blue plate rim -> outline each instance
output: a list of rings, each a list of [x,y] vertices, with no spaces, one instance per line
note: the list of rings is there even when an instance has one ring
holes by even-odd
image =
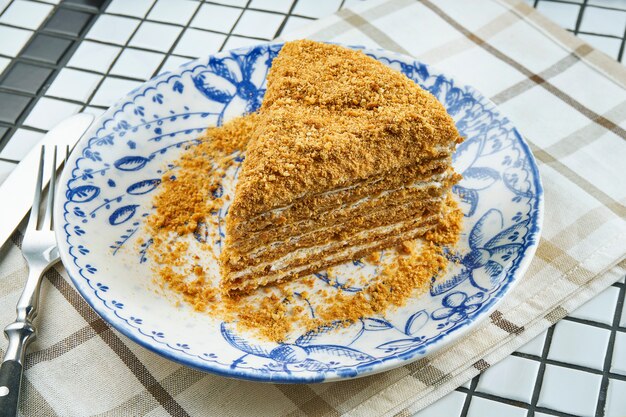
[[[116,316],[115,311],[95,303],[91,295],[91,289],[73,269],[72,256],[69,252],[69,246],[60,251],[62,261],[68,274],[81,296],[100,317],[125,336],[141,346],[167,359],[203,372],[207,372],[225,377],[259,382],[276,383],[306,383],[331,382],[372,375],[404,365],[432,354],[462,337],[488,317],[506,296],[512,291],[528,268],[537,249],[543,226],[544,214],[544,190],[536,160],[528,144],[514,125],[509,121],[520,145],[527,157],[534,176],[536,215],[531,219],[532,227],[529,233],[534,233],[535,239],[530,243],[516,269],[512,271],[514,278],[506,282],[500,290],[500,295],[489,300],[481,315],[472,320],[467,320],[452,332],[444,335],[427,349],[427,353],[417,352],[417,349],[381,359],[362,368],[357,367],[357,373],[348,377],[332,372],[327,374],[303,373],[298,374],[264,373],[254,370],[228,369],[217,363],[196,361],[194,356],[176,355],[173,350],[166,345],[149,342],[155,340],[138,332],[136,328]],[[92,127],[81,139],[74,149],[79,149],[106,126],[107,119],[111,119],[124,108],[121,103],[132,101],[133,94],[141,90],[145,92],[186,72],[190,72],[207,58],[203,57],[189,62],[172,71],[158,75],[142,84],[114,103],[107,111],[97,118]],[[455,81],[458,86],[471,91],[500,113],[496,105],[476,89],[441,71],[412,57],[383,49],[338,44],[349,48],[375,52],[383,52],[409,62],[420,64]],[[56,196],[55,219],[55,227],[55,233],[60,247],[66,245],[66,228],[69,224],[65,219],[65,208],[60,204],[66,200],[63,194],[64,187],[58,187]],[[210,56],[220,57],[233,52],[244,52],[256,47],[279,46],[284,42],[270,42],[221,52]],[[61,178],[62,184],[67,184],[71,170],[64,170]]]

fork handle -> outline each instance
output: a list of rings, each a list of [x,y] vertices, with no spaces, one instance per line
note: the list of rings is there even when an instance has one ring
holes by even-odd
[[[25,353],[29,344],[36,336],[35,328],[28,322],[14,322],[5,328],[5,333],[9,341],[5,355],[4,360],[0,366],[0,417],[13,417],[17,416]]]
[[[18,413],[18,409],[20,388],[23,370],[23,366],[20,362],[13,360],[9,360],[2,363],[0,367],[0,417],[15,417]]]
[[[36,329],[32,323],[37,315],[39,296],[39,291],[44,268],[35,265],[30,268],[26,284],[16,308],[17,316],[16,320],[5,328],[4,332],[8,340],[8,344],[0,370],[0,417],[16,417],[18,409],[20,389],[23,372],[24,359],[28,346],[36,337]]]

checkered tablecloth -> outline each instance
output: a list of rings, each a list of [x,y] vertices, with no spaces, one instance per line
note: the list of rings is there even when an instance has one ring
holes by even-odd
[[[0,2],[0,71],[7,67],[0,79],[0,174],[5,173],[59,120],[82,109],[99,113],[122,94],[154,75],[192,58],[223,49],[263,42],[279,35],[286,39],[304,37],[384,48],[413,55],[476,87],[495,101],[523,132],[538,160],[546,191],[546,219],[541,245],[529,272],[516,290],[482,327],[462,341],[433,356],[393,371],[348,382],[292,386],[241,382],[204,374],[173,364],[133,344],[103,322],[78,295],[60,266],[45,275],[43,309],[39,320],[40,336],[27,359],[21,414],[26,415],[379,415],[460,416],[626,415],[626,320],[623,282],[610,285],[626,274],[625,178],[623,166],[626,155],[626,72],[621,65],[561,29],[524,3],[491,0],[453,1],[299,1],[67,0],[59,5],[36,1]],[[619,1],[540,1],[530,2],[566,28],[620,60],[623,56],[626,6]],[[19,252],[20,234],[0,251],[0,323],[9,323],[26,271]],[[340,9],[338,14],[313,22]]]

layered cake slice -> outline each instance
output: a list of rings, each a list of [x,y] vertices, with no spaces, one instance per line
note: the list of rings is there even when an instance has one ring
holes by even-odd
[[[231,206],[226,217],[226,238],[221,256],[222,284],[226,292],[248,291],[260,286],[311,273],[420,236],[435,227],[442,218],[447,192],[461,178],[451,168],[451,155],[461,139],[450,116],[434,97],[405,76],[360,52],[337,46],[303,40],[286,43],[273,63],[267,79],[267,90],[258,117],[258,125],[248,145]]]

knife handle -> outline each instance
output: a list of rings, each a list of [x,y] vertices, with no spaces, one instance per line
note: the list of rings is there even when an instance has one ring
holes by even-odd
[[[0,417],[16,417],[18,413],[18,409],[20,388],[23,370],[22,364],[14,360],[9,360],[2,363],[0,367]]]

